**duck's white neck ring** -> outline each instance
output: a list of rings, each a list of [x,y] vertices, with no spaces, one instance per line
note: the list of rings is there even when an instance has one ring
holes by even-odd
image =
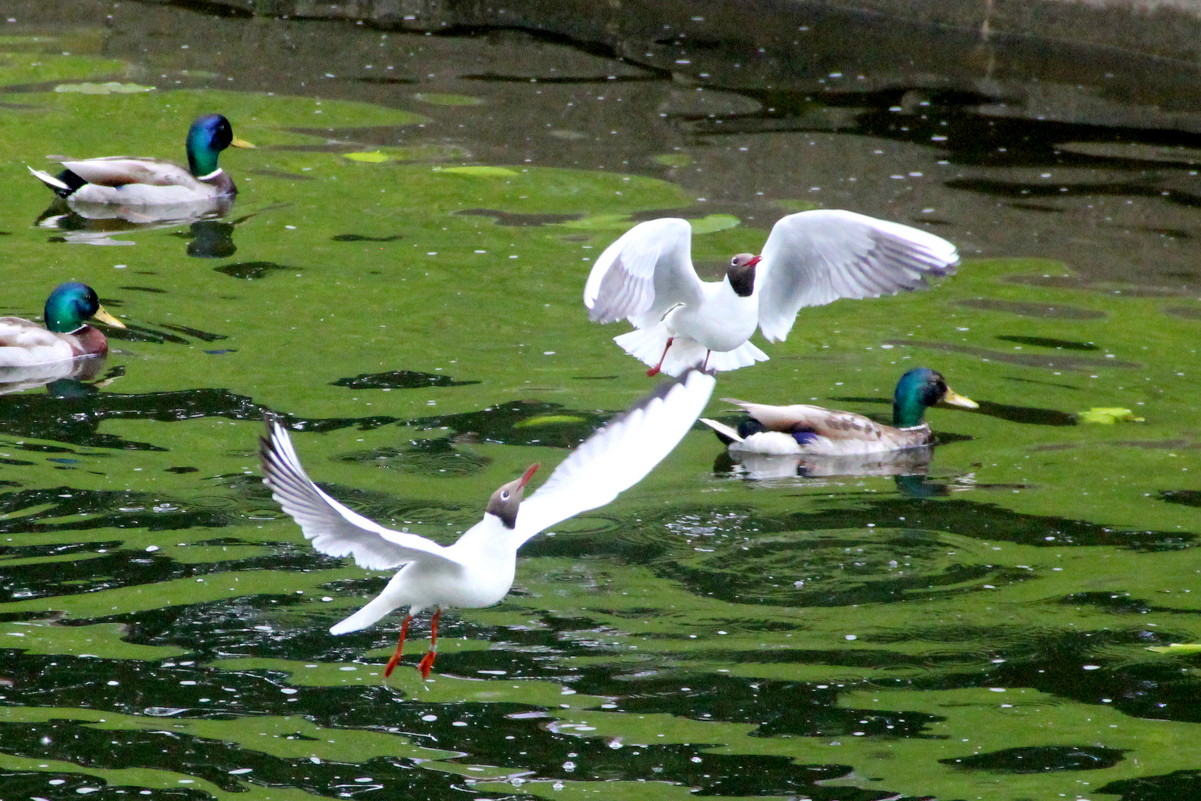
[[[223,173],[223,168],[219,168],[206,175],[202,176],[198,176],[197,180],[202,181],[209,181],[214,179],[219,175]]]

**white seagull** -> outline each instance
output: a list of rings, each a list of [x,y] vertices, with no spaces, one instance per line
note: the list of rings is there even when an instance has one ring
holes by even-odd
[[[734,370],[769,358],[749,340],[757,326],[770,342],[785,340],[800,308],[823,305],[842,298],[871,298],[924,287],[927,277],[951,274],[959,260],[954,244],[919,229],[842,210],[816,210],[789,215],[776,222],[759,256],[747,253],[734,256],[722,281],[706,282],[699,280],[690,258],[691,227],[685,219],[663,218],[640,223],[621,236],[601,254],[591,271],[583,295],[592,320],[606,323],[626,318],[638,329],[614,338],[625,351],[651,366],[649,376],[662,371],[676,376],[692,365],[719,371]]]
[[[523,490],[539,466],[534,463],[521,477],[498,488],[490,497],[482,520],[461,535],[453,545],[444,546],[416,534],[388,529],[354,512],[320,490],[305,473],[284,427],[269,414],[266,434],[259,439],[264,482],[277,502],[297,523],[317,550],[331,556],[352,556],[360,567],[378,570],[400,568],[381,593],[366,606],[329,629],[335,635],[363,629],[399,607],[408,606],[396,650],[383,672],[388,678],[401,656],[408,627],[414,616],[433,606],[430,649],[417,667],[426,679],[436,657],[437,623],[443,607],[482,608],[503,600],[514,582],[517,549],[537,533],[575,515],[605,505],[646,476],[690,430],[709,399],[715,385],[714,375],[693,369],[677,381],[667,382],[593,434],[561,463],[546,482],[523,503]]]

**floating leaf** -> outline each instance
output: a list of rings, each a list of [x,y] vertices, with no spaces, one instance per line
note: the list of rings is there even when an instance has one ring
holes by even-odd
[[[91,82],[61,84],[55,86],[54,91],[60,93],[75,93],[95,95],[116,94],[130,94],[154,91],[156,87],[114,82],[105,82],[101,83]]]
[[[388,161],[390,157],[379,151],[371,151],[367,152],[354,152],[342,154],[345,158],[356,162],[369,163],[380,163]]]
[[[794,199],[782,199],[774,202],[773,204],[789,213],[793,213],[814,210],[822,208],[823,207],[811,201]]]
[[[1201,652],[1201,644],[1172,643],[1167,646],[1156,646],[1148,647],[1147,650],[1159,653],[1172,653],[1189,654]]]
[[[684,167],[689,166],[695,162],[690,155],[679,153],[681,154],[662,154],[654,156],[652,160],[658,164],[669,167]]]
[[[1144,418],[1136,416],[1132,410],[1119,407],[1094,407],[1078,413],[1077,417],[1082,423],[1113,424],[1120,422],[1143,422]]]
[[[742,223],[736,216],[725,214],[712,214],[703,218],[690,220],[692,228],[694,234],[703,234],[712,233],[737,227]]]
[[[571,415],[542,415],[529,418],[515,424],[513,428],[525,428],[549,425],[578,424],[587,422],[583,417]]]
[[[561,225],[567,228],[587,230],[606,231],[610,230],[623,231],[634,225],[628,215],[616,214],[590,216],[576,220],[564,221]],[[714,233],[739,226],[741,222],[736,216],[725,214],[713,214],[702,218],[690,220],[694,235]]]
[[[500,167],[483,165],[478,165],[474,166],[448,167],[435,168],[435,171],[473,176],[492,177],[513,177],[520,174],[512,169]]]
[[[570,220],[559,223],[564,227],[573,229],[592,230],[625,230],[633,225],[628,215],[620,214],[611,214],[607,215],[596,215],[574,220]]]
[[[389,147],[388,152],[378,151],[364,151],[339,154],[344,158],[356,162],[368,164],[390,162],[421,161],[425,162],[443,160],[460,160],[466,155],[462,149],[449,145],[430,144],[410,147]]]
[[[435,105],[448,106],[468,106],[481,104],[485,101],[479,98],[470,96],[452,94],[430,93],[418,93],[413,96],[419,101]]]

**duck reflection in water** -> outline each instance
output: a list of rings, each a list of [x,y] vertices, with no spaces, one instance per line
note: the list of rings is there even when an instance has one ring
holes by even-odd
[[[0,395],[13,394],[45,386],[49,394],[58,398],[76,398],[95,393],[115,380],[115,375],[96,382],[103,371],[106,360],[106,356],[88,356],[70,360],[30,366],[0,366]]]
[[[220,220],[232,210],[234,197],[221,197],[187,203],[159,206],[133,207],[88,203],[56,201],[40,215],[36,222],[37,226],[61,232],[54,240],[74,244],[101,245],[134,245],[133,241],[120,238],[120,234],[188,226],[188,231],[175,234],[188,240],[185,250],[187,255],[199,258],[223,258],[233,255],[237,249],[233,239],[234,228],[243,219],[227,222]]]
[[[934,449],[931,445],[886,453],[836,456],[789,454],[767,454],[732,450],[719,454],[714,465],[715,472],[730,473],[753,479],[760,480],[800,477],[817,478],[840,476],[887,476],[928,475]]]
[[[974,489],[976,485],[972,474],[956,475],[934,478],[930,476],[935,446],[931,445],[891,453],[846,457],[806,457],[723,452],[717,456],[713,469],[715,473],[736,476],[756,481],[777,481],[801,478],[810,481],[829,478],[892,476],[899,494],[912,498],[926,498],[946,496],[954,492]]]

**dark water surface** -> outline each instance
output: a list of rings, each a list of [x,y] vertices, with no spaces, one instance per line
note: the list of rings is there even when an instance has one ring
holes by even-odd
[[[254,18],[200,5],[15,3],[0,31],[2,313],[36,317],[52,285],[86,279],[130,329],[112,333],[113,354],[93,372],[0,396],[0,799],[145,796],[168,799],[453,798],[656,799],[1184,799],[1198,794],[1198,656],[1147,649],[1201,640],[1198,532],[1198,147],[1190,122],[1144,124],[1155,98],[1108,97],[1107,115],[1045,115],[1049,93],[975,95],[860,67],[792,69],[787,87],[723,83],[516,30],[409,34],[347,23]],[[885,417],[896,376],[918,363],[938,368],[982,409],[932,411],[942,441],[925,476],[827,476],[815,465],[759,481],[699,428],[643,483],[610,506],[561,525],[524,548],[514,591],[497,607],[447,613],[436,673],[423,684],[408,660],[386,685],[379,677],[399,619],[336,639],[326,629],[380,589],[387,578],[314,553],[260,484],[254,451],[264,409],[284,414],[306,466],[328,491],[368,516],[447,542],[477,520],[489,492],[536,460],[548,466],[652,384],[609,340],[624,328],[590,325],[579,299],[587,269],[602,247],[637,220],[670,214],[694,220],[698,264],[713,271],[733,252],[755,248],[779,215],[811,207],[843,207],[923,226],[957,243],[966,259],[958,275],[923,294],[809,310],[767,363],[721,376],[717,396],[820,403]],[[66,216],[24,169],[58,155],[142,154],[181,159],[183,131],[197,113],[217,110],[259,148],[222,156],[243,192],[223,215],[183,221]],[[1125,422],[1089,422],[1093,407],[1130,409]]]

